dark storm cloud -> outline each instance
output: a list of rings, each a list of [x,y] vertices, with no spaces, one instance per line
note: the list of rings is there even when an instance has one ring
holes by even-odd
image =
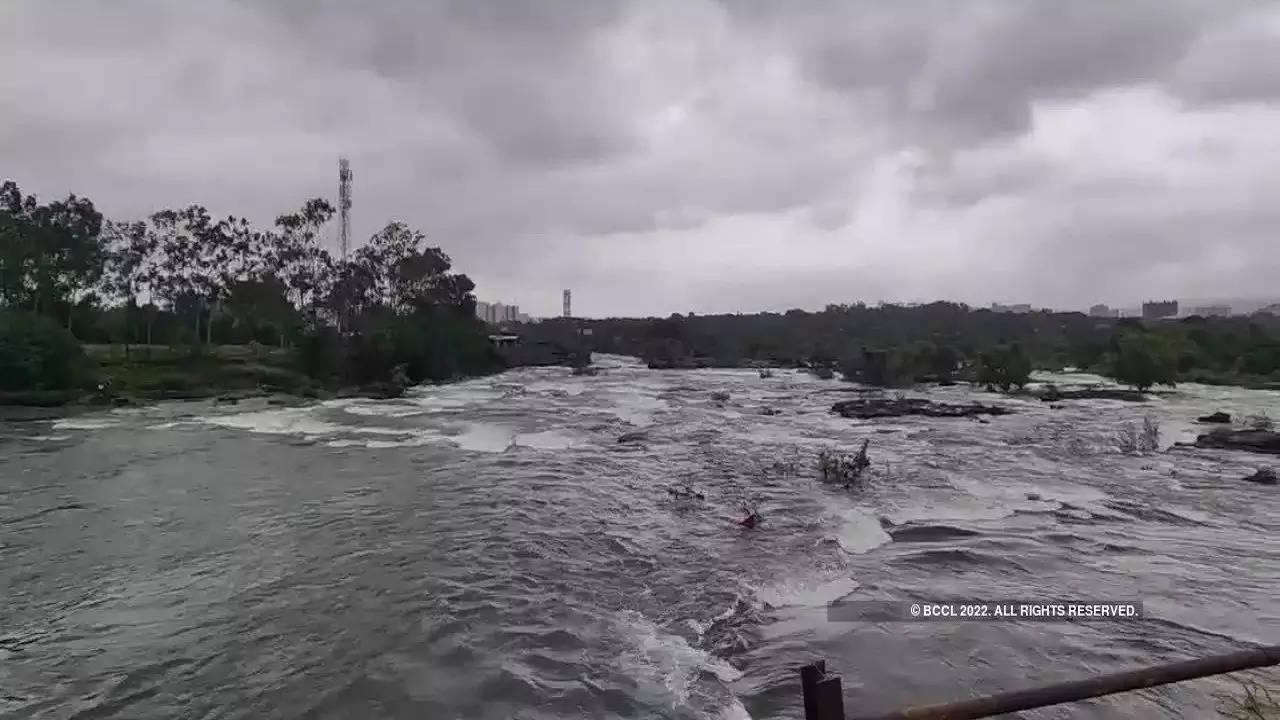
[[[1065,2],[1058,0],[1006,0],[961,3],[950,0],[906,0],[889,4],[870,0],[820,0],[792,5],[768,2],[721,0],[746,27],[792,46],[812,78],[861,102],[877,105],[915,130],[963,140],[1023,131],[1028,127],[1033,100],[1074,96],[1102,88],[1161,79],[1210,26],[1243,12],[1250,4],[1233,0],[1211,3],[1200,0],[1129,0]]]
[[[1280,19],[1275,5],[1231,0],[901,0],[543,0],[315,0],[172,2],[165,0],[17,0],[0,15],[13,46],[0,75],[0,168],[34,192],[87,194],[118,217],[194,202],[266,222],[312,195],[333,196],[336,155],[348,155],[356,172],[355,230],[365,236],[393,216],[421,227],[481,283],[481,293],[549,314],[558,306],[560,285],[578,287],[584,311],[611,313],[820,306],[830,301],[949,298],[1086,304],[1144,281],[1156,292],[1198,283],[1211,265],[1224,289],[1257,284],[1276,264],[1262,238],[1273,221],[1260,201],[1280,179],[1260,158],[1274,156]]]

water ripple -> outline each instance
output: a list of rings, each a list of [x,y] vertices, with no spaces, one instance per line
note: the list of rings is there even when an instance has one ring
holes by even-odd
[[[11,423],[0,440],[1,583],[9,591],[0,615],[0,717],[741,718],[800,717],[794,666],[819,654],[844,675],[851,701],[867,712],[1280,640],[1280,529],[1273,490],[1239,481],[1259,462],[1242,454],[1189,450],[1125,456],[1114,441],[1119,430],[1152,412],[1164,428],[1162,446],[1187,438],[1198,413],[1280,411],[1276,393],[1189,386],[1144,405],[1007,401],[1019,412],[987,423],[913,418],[859,423],[830,415],[829,404],[855,388],[784,370],[764,380],[753,371],[654,372],[624,358],[602,358],[598,377],[548,367],[414,391],[397,401],[342,400],[301,407],[183,403],[55,420]],[[1142,598],[1151,618],[1141,622],[1082,625],[971,623],[956,626],[829,623],[826,603],[856,597],[1059,597]],[[1207,716],[1215,706],[1210,694],[1226,682],[1212,680],[1072,706],[1072,718]],[[853,447],[870,437],[873,478],[855,494],[819,485],[810,465],[823,446]],[[766,522],[752,532],[733,523],[744,504],[759,507]],[[971,390],[957,386],[916,393],[951,401],[973,400]],[[701,497],[672,497],[673,486],[691,486]]]

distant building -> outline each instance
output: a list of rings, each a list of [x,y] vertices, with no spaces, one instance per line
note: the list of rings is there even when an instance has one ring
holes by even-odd
[[[1265,306],[1257,310],[1255,314],[1268,314],[1280,316],[1280,303],[1274,303]]]
[[[1032,312],[1032,308],[1030,304],[1019,304],[1007,305],[996,303],[992,303],[991,308],[991,312],[1010,313],[1016,313],[1023,314]]]
[[[1092,306],[1089,310],[1089,316],[1097,318],[1116,318],[1120,317],[1120,310],[1117,308],[1111,308],[1104,304],[1099,304]]]
[[[1148,301],[1143,303],[1142,308],[1142,318],[1145,320],[1156,320],[1164,318],[1174,317],[1178,315],[1178,301],[1174,300],[1169,300],[1165,301]]]
[[[498,302],[489,302],[477,301],[476,306],[476,317],[487,323],[496,325],[504,323],[529,322],[529,316],[520,312],[518,305],[509,305]]]
[[[1208,306],[1191,307],[1189,314],[1194,316],[1209,317],[1225,317],[1231,315],[1231,307],[1226,305],[1212,305]]]

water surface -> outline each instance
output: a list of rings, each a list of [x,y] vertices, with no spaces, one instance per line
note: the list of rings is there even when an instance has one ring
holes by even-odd
[[[1185,385],[1151,403],[1068,402],[1058,410],[1038,401],[997,399],[1018,412],[982,423],[964,419],[845,420],[827,412],[852,386],[783,370],[764,380],[747,371],[650,371],[627,359],[605,357],[599,377],[572,377],[566,368],[530,369],[448,386],[417,389],[401,400],[341,400],[303,407],[181,403],[0,426],[0,718],[799,718],[796,665],[820,655],[844,678],[849,712],[874,712],[1280,641],[1280,538],[1276,489],[1240,481],[1266,457],[1186,449],[1130,456],[1116,448],[1117,431],[1149,414],[1160,423],[1163,446],[1195,437],[1194,416],[1217,409],[1280,416],[1280,394]],[[863,597],[929,598],[945,595],[992,598],[1077,597],[1144,600],[1148,620],[1084,625],[1015,622],[854,624],[827,622],[826,602]],[[1043,711],[1036,718],[1209,718],[1232,681],[1217,678]],[[859,493],[821,486],[811,468],[818,448],[856,446],[871,437],[872,481]],[[754,532],[731,523],[745,501],[758,503],[767,522]],[[673,500],[664,488],[686,482],[706,494],[703,502]],[[913,392],[944,401],[973,399],[967,388]],[[644,441],[619,444],[619,435],[639,431]]]

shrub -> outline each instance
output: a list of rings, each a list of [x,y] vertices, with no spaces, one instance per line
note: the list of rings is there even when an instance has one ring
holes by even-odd
[[[1159,427],[1158,422],[1149,416],[1143,418],[1143,425],[1140,431],[1131,423],[1123,427],[1117,435],[1117,444],[1122,452],[1130,454],[1137,454],[1155,451],[1159,448]]]
[[[85,387],[91,379],[90,366],[81,345],[72,334],[49,317],[26,312],[9,311],[0,313],[0,390],[60,390]]]

